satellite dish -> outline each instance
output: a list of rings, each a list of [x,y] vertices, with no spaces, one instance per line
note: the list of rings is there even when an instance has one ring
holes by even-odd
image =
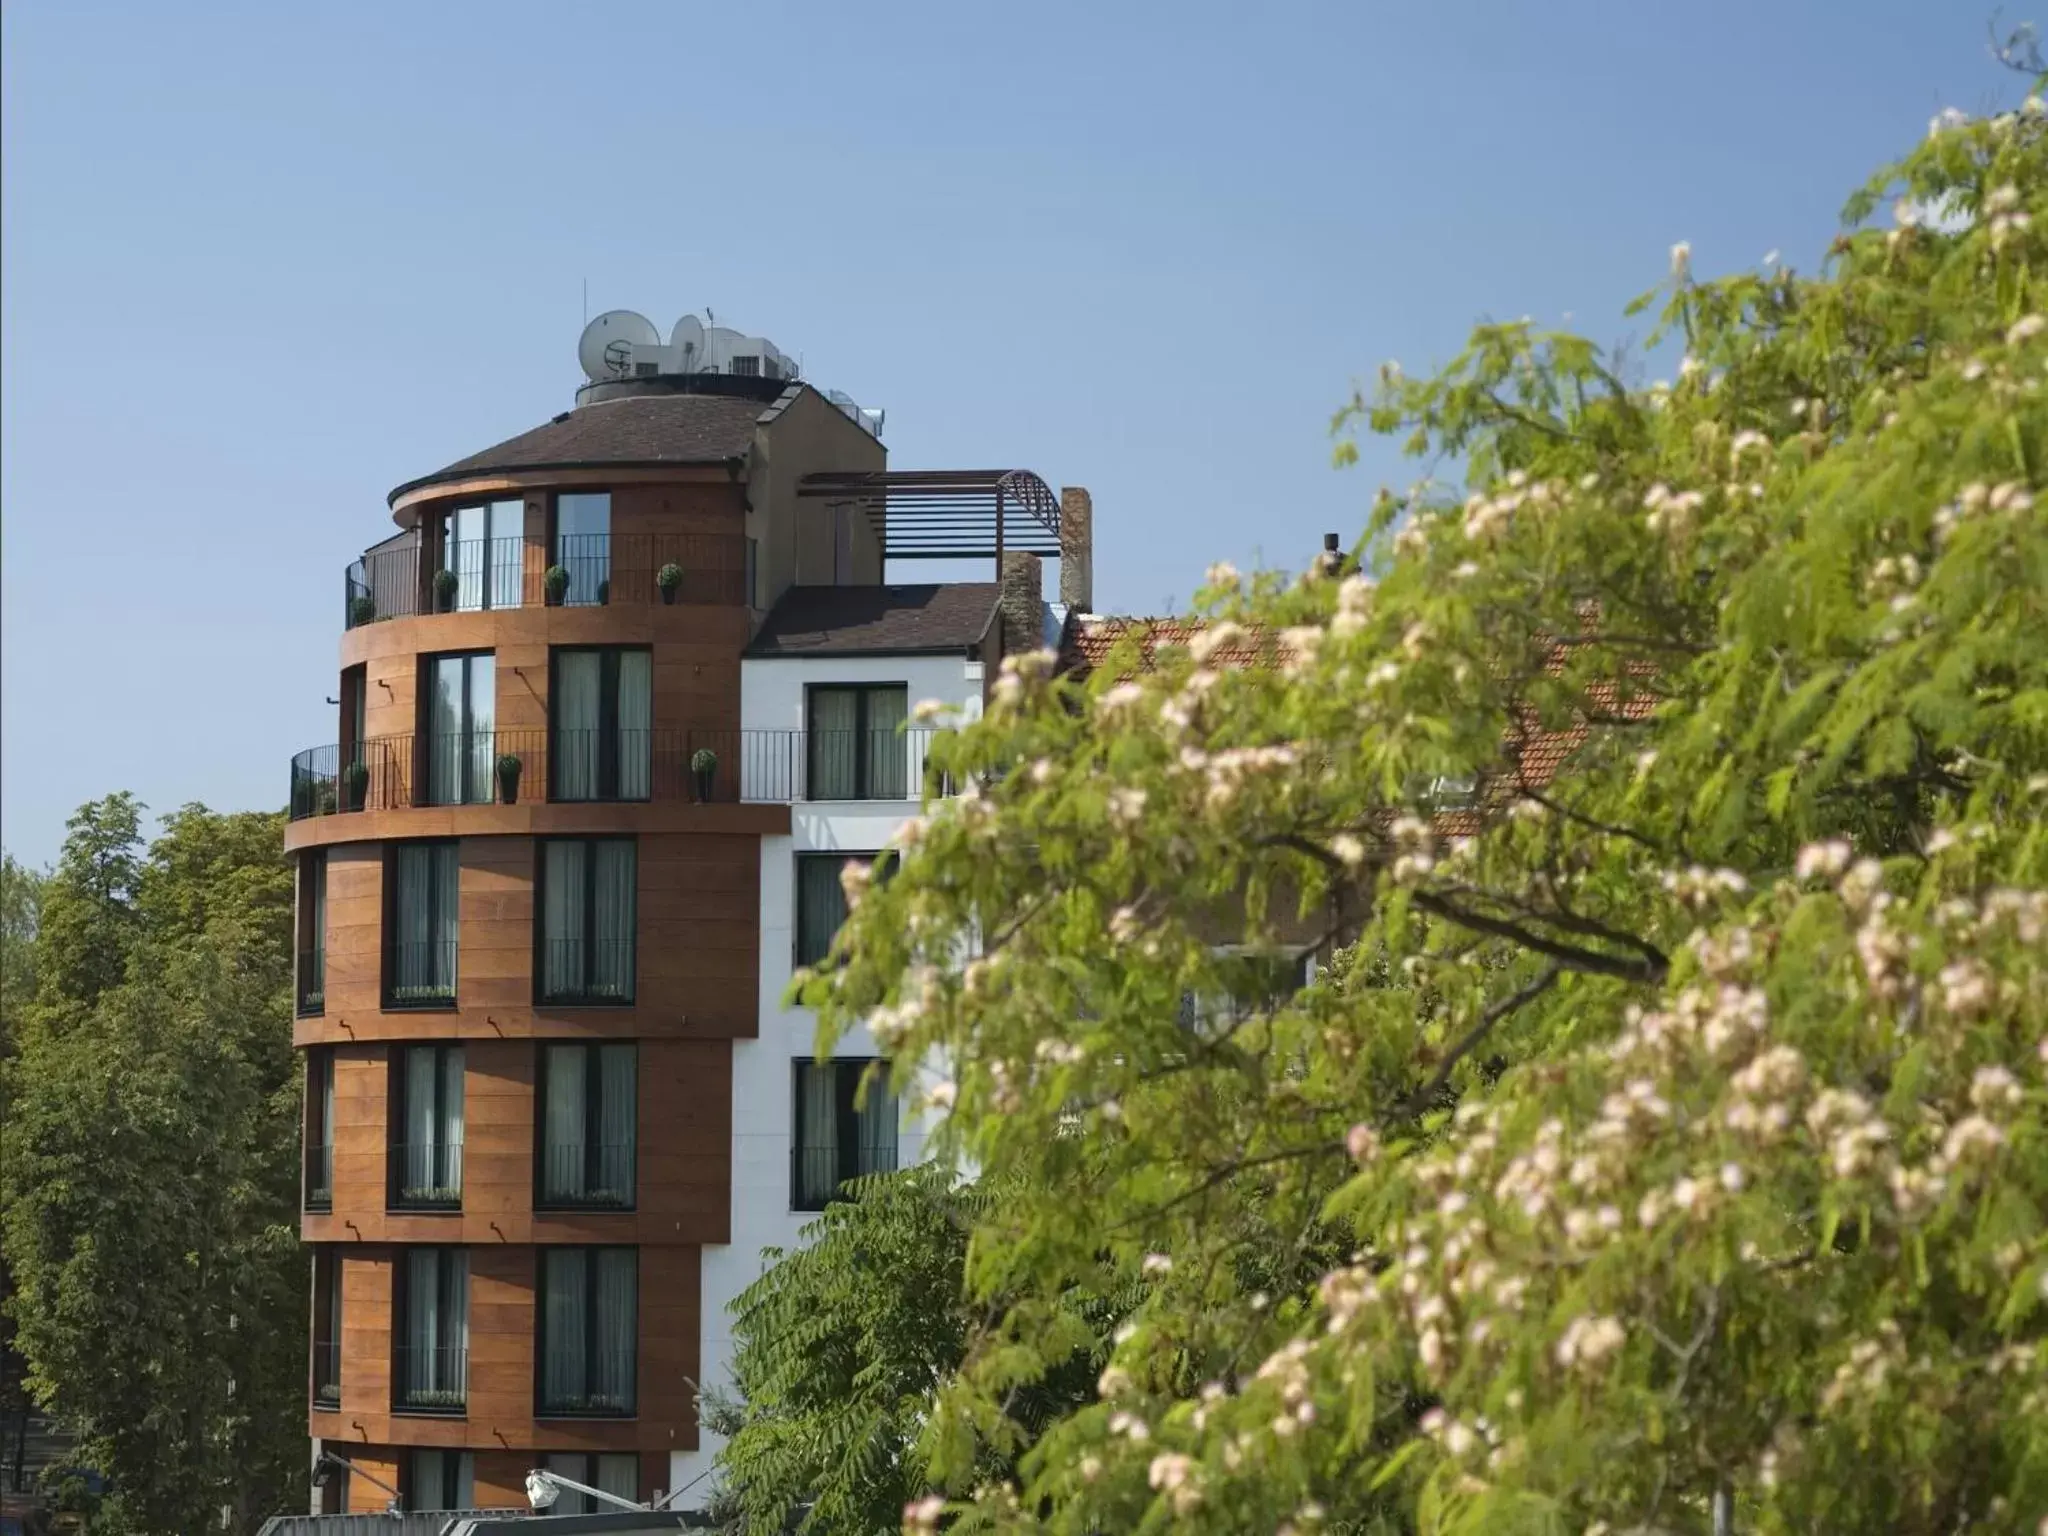
[[[635,311],[606,311],[590,321],[583,330],[578,345],[579,363],[592,383],[633,374],[632,349],[637,346],[655,348],[660,346],[659,333],[650,321]]]
[[[676,324],[671,334],[669,345],[676,371],[683,373],[692,373],[700,370],[705,354],[705,329],[702,322],[694,315],[685,315]]]

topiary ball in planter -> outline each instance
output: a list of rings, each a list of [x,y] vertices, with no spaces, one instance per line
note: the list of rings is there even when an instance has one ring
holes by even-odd
[[[570,573],[566,567],[558,564],[548,568],[544,575],[544,585],[546,600],[549,605],[560,605],[567,593],[570,583]]]
[[[366,594],[359,594],[351,599],[349,606],[350,627],[357,627],[374,622],[377,617],[377,606],[374,598]]]
[[[515,754],[508,753],[498,756],[496,763],[496,772],[501,803],[508,805],[516,804],[520,779],[523,769],[523,760]]]
[[[445,569],[436,572],[434,578],[434,593],[438,611],[446,612],[453,608],[459,587],[458,577],[454,571]]]
[[[664,604],[674,604],[684,575],[681,565],[671,562],[662,566],[656,576],[656,582]]]
[[[698,800],[707,803],[712,799],[718,760],[715,752],[708,748],[699,748],[693,754],[690,763]]]

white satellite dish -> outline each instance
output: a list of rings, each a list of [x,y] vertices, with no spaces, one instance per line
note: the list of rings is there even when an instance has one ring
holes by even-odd
[[[583,330],[578,345],[579,362],[591,382],[633,376],[633,348],[638,347],[656,348],[660,346],[660,335],[651,322],[635,311],[606,311],[590,321]]]
[[[676,323],[671,334],[669,345],[675,371],[688,374],[700,371],[705,357],[705,327],[695,315],[685,315]]]

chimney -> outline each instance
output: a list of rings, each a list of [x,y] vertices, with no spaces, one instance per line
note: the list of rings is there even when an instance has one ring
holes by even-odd
[[[1010,551],[1002,556],[999,605],[1003,655],[1008,656],[1042,648],[1044,642],[1042,611],[1042,563],[1038,555]]]
[[[1069,486],[1061,490],[1060,573],[1060,601],[1074,612],[1092,612],[1092,501],[1088,490]]]

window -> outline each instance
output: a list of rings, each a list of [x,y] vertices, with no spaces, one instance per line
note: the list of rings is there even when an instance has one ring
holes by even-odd
[[[555,498],[551,562],[567,570],[570,583],[561,601],[572,606],[608,602],[610,561],[610,496],[608,492],[560,493]]]
[[[523,593],[525,507],[520,499],[494,501],[456,508],[450,515],[444,536],[443,568],[454,573],[457,581],[452,606],[461,611],[519,607]]]
[[[638,1455],[633,1453],[613,1453],[555,1452],[544,1455],[541,1465],[544,1469],[567,1479],[635,1503],[640,1501]],[[549,1511],[550,1516],[610,1513],[612,1507],[586,1495],[564,1490]]]
[[[550,798],[568,801],[647,800],[651,793],[651,656],[648,650],[615,648],[557,648],[553,653],[550,685],[553,781]]]
[[[800,965],[811,965],[823,959],[849,912],[841,873],[848,864],[871,868],[875,881],[886,881],[894,866],[894,858],[884,854],[799,854],[796,859],[797,911],[795,960]]]
[[[313,1249],[313,1332],[312,1399],[316,1407],[335,1409],[341,1402],[342,1280],[342,1257],[337,1247],[324,1245]]]
[[[584,1416],[629,1416],[636,1410],[637,1250],[630,1248],[545,1248],[541,1250],[540,1294],[539,1411],[544,1414]]]
[[[541,1048],[540,1205],[547,1207],[590,1207],[630,1209],[635,1201],[636,1126],[636,1045],[610,1044],[545,1045]]]
[[[898,1104],[880,1072],[863,1087],[863,1076],[874,1062],[868,1059],[837,1059],[825,1062],[799,1059],[794,1062],[794,1134],[792,1144],[792,1208],[801,1211],[820,1211],[837,1196],[844,1181],[867,1174],[893,1171],[897,1166]]]
[[[398,1254],[397,1317],[393,1409],[421,1412],[461,1413],[466,1405],[468,1330],[468,1265],[466,1249],[408,1246]]]
[[[1183,993],[1180,1005],[1180,1026],[1197,1033],[1223,1032],[1256,1014],[1281,1008],[1313,978],[1313,952],[1261,950],[1227,947],[1214,950],[1220,984],[1212,991]]]
[[[459,1208],[462,1194],[464,1121],[464,1050],[459,1044],[396,1047],[393,1054],[394,1096],[392,1124],[399,1137],[391,1145],[391,1203],[394,1207]]]
[[[901,684],[875,687],[813,686],[808,691],[808,799],[816,800],[902,799],[908,794],[907,749],[899,731],[907,716],[907,688]]]
[[[302,853],[300,860],[298,899],[296,913],[298,929],[296,981],[298,1013],[302,1016],[320,1014],[324,1006],[324,942],[326,919],[327,853],[323,848]]]
[[[635,845],[631,839],[548,839],[541,842],[540,994],[542,1002],[581,1004],[630,1004],[634,999],[637,859]]]
[[[459,858],[455,841],[398,843],[387,867],[387,888],[390,894],[386,926],[386,1007],[452,1007],[456,997]]]
[[[422,663],[425,676],[422,729],[426,737],[427,781],[426,805],[490,803],[495,790],[494,656],[486,652],[426,657]]]
[[[409,1450],[402,1480],[403,1506],[406,1511],[454,1511],[475,1509],[473,1486],[473,1454],[467,1450],[416,1449]]]
[[[335,1102],[335,1059],[332,1047],[312,1047],[306,1053],[307,1074],[304,1143],[306,1151],[305,1182],[305,1205],[308,1210],[322,1211],[331,1209],[333,1152],[333,1121]]]

